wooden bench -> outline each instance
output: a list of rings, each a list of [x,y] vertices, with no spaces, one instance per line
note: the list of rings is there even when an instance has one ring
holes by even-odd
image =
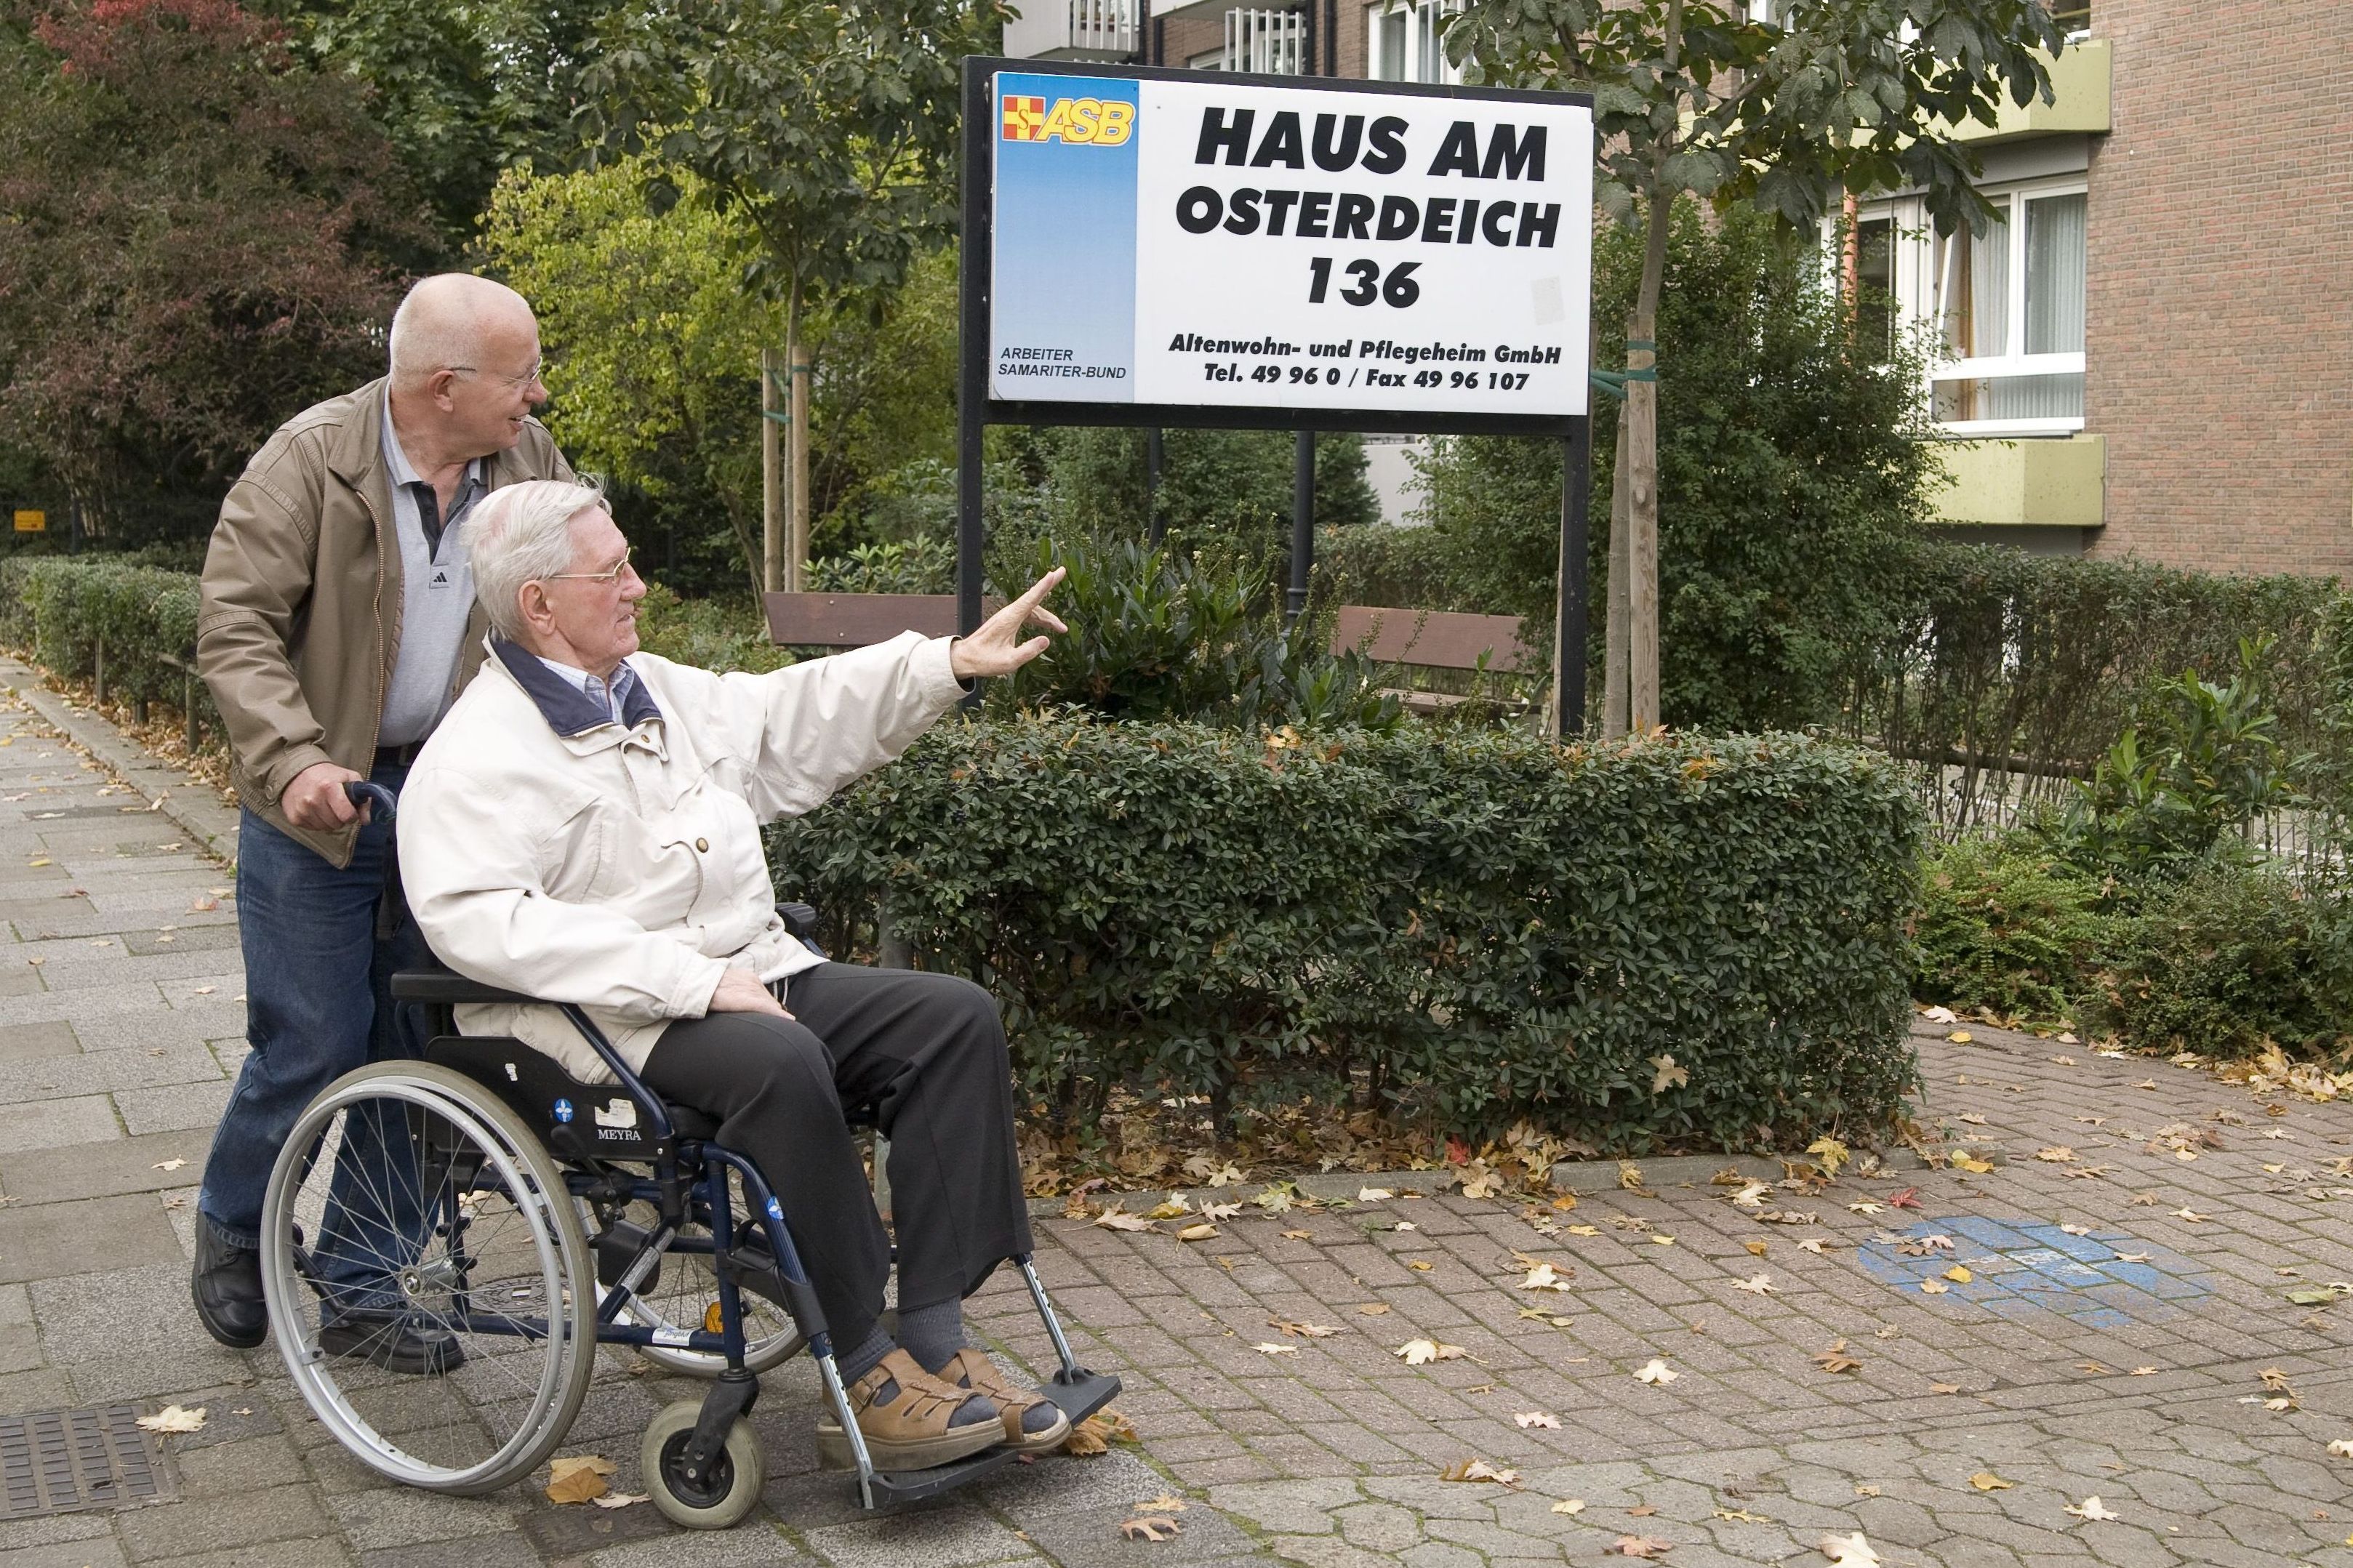
[[[777,592],[765,595],[765,607],[773,643],[782,646],[851,648],[886,641],[910,629],[928,637],[955,635],[959,629],[955,595],[797,594]],[[983,617],[1002,607],[1002,599],[984,599]]]
[[[1335,653],[1356,651],[1377,662],[1416,668],[1474,671],[1482,668],[1493,674],[1515,674],[1533,664],[1535,655],[1520,637],[1520,617],[1432,611],[1385,606],[1345,605],[1338,607],[1330,646]],[[1442,711],[1467,700],[1462,695],[1398,688],[1394,692],[1409,710],[1426,715]]]

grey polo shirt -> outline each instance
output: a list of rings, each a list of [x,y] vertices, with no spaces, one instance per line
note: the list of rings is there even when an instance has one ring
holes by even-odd
[[[426,506],[438,510],[438,499],[405,457],[393,425],[387,386],[383,411],[383,453],[388,471],[396,530],[401,552],[404,586],[401,637],[380,721],[379,745],[393,746],[421,741],[431,731],[455,695],[451,689],[474,597],[470,566],[459,535],[462,521],[484,493],[482,460],[470,462],[451,510],[436,541],[429,542],[424,521]]]

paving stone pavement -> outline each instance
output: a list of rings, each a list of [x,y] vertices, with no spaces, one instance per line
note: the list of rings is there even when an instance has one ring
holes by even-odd
[[[849,1568],[1294,1563],[1312,1568],[1476,1568],[1609,1559],[1621,1537],[1659,1540],[1679,1567],[1824,1561],[1821,1540],[1862,1531],[1882,1563],[1975,1568],[2353,1563],[2353,1462],[2327,1450],[2353,1431],[2346,1312],[2285,1299],[2353,1276],[2353,1108],[2256,1096],[2189,1069],[1971,1026],[1967,1044],[1922,1026],[1923,1118],[2000,1163],[1984,1173],[1914,1170],[1750,1195],[1704,1179],[1586,1194],[1572,1211],[1440,1194],[1227,1219],[1201,1244],[1043,1218],[1039,1262],[1089,1363],[1120,1373],[1142,1442],[1094,1459],[1042,1461],[941,1503],[867,1519],[814,1456],[815,1379],[803,1363],[772,1373],[756,1417],[770,1459],[763,1509],[723,1535],[679,1533],[650,1509],[555,1507],[533,1488],[456,1500],[386,1486],[323,1436],[268,1350],[240,1355],[210,1343],[185,1302],[193,1183],[242,1049],[242,987],[227,873],[198,847],[230,842],[190,793],[147,810],[160,788],[116,739],[47,693],[0,701],[0,1415],[113,1401],[206,1406],[205,1429],[167,1442],[178,1501],[0,1523],[0,1568],[357,1564],[366,1568],[825,1564]],[[659,1406],[697,1390],[610,1352],[564,1452],[603,1452],[632,1491],[638,1433]],[[975,1299],[975,1322],[1032,1368],[1050,1360],[1024,1296],[1002,1279]],[[1137,1502],[1167,1491],[1189,1501],[1176,1540],[1129,1542],[1116,1530]],[[1442,1480],[1441,1470],[1474,1458],[1515,1473],[1516,1485]],[[1465,1353],[1411,1366],[1392,1352],[1419,1337]],[[1567,1290],[1522,1290],[1529,1259],[1552,1263]],[[1337,1326],[1328,1338],[1284,1336],[1280,1322]],[[1841,1341],[1853,1369],[1831,1373],[1817,1358]],[[1637,1380],[1655,1358],[1672,1381]]]

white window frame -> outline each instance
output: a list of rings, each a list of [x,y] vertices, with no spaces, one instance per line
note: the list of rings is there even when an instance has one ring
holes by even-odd
[[[1442,32],[1442,16],[1461,9],[1460,0],[1379,0],[1365,8],[1367,79],[1409,82],[1429,81],[1448,85],[1461,85],[1461,70],[1448,62],[1436,40]],[[1406,16],[1404,61],[1391,62],[1384,58],[1380,25],[1384,16],[1401,13]],[[1419,12],[1430,8],[1440,12],[1440,24],[1426,39]],[[1433,75],[1423,77],[1425,49],[1436,51]]]
[[[1900,330],[1910,333],[1926,328],[1935,347],[1922,392],[1933,410],[1936,383],[2036,375],[2085,374],[2084,353],[2023,353],[2026,284],[2024,203],[2033,198],[2086,194],[2085,177],[2074,174],[1984,187],[1979,194],[2008,209],[2010,246],[2008,321],[2010,352],[1995,355],[1953,356],[1943,352],[1944,299],[1970,241],[1966,230],[1942,239],[1933,236],[1922,201],[1916,195],[1874,202],[1858,207],[1857,223],[1893,217],[1895,226],[1894,269]],[[2081,432],[2086,421],[2079,416],[1936,421],[1938,433],[1957,437],[2056,436]],[[1836,225],[1831,230],[1832,276],[1838,276]]]

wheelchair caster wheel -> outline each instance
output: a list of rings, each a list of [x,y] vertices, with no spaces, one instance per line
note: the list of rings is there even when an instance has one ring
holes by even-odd
[[[640,1450],[641,1480],[659,1510],[676,1524],[691,1529],[716,1530],[733,1527],[757,1504],[764,1481],[764,1456],[759,1439],[747,1420],[738,1419],[731,1427],[724,1447],[702,1478],[689,1478],[684,1473],[686,1454],[701,1412],[701,1400],[683,1400],[663,1408],[649,1426]]]

